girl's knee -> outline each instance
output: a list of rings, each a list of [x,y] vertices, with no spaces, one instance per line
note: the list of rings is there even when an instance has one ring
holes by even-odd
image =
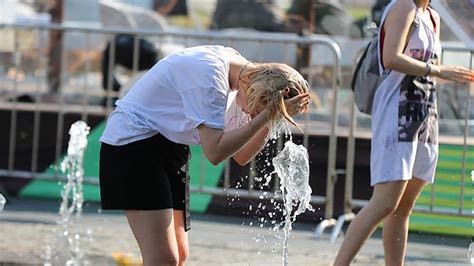
[[[404,218],[408,218],[411,214],[413,209],[414,203],[401,201],[396,210],[395,209],[395,214],[397,217]]]
[[[398,204],[398,202],[397,201],[393,201],[387,200],[388,201],[381,202],[377,201],[377,202],[372,201],[372,209],[380,218],[384,218],[393,213],[397,210]]]
[[[382,217],[385,217],[395,212],[395,211],[397,207],[396,205],[387,204],[378,209],[378,211]]]

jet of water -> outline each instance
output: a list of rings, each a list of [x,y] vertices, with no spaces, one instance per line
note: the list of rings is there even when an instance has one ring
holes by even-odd
[[[6,200],[4,196],[2,196],[4,195],[0,193],[0,212],[2,212],[5,204],[6,204]]]
[[[67,155],[60,164],[60,171],[68,178],[62,189],[61,194],[62,201],[60,205],[59,212],[61,218],[58,223],[62,229],[58,237],[59,244],[56,245],[56,251],[52,246],[47,246],[45,255],[46,261],[45,265],[51,265],[50,261],[53,257],[53,253],[59,253],[57,257],[66,256],[66,265],[84,265],[83,257],[84,253],[81,249],[81,230],[79,220],[82,213],[82,206],[84,201],[83,194],[83,186],[82,186],[84,174],[83,165],[83,160],[84,152],[87,146],[87,138],[90,128],[84,121],[78,121],[71,125],[69,132],[70,138],[68,144]],[[67,254],[60,254],[62,252]],[[58,258],[61,260],[64,258]]]
[[[65,184],[61,193],[62,199],[59,212],[64,222],[68,221],[72,213],[75,211],[77,216],[81,216],[82,210],[83,198],[82,185],[84,173],[83,168],[83,158],[84,152],[87,146],[87,136],[89,133],[90,128],[84,121],[78,121],[71,125],[69,132],[70,138],[68,144],[67,155],[61,163],[60,166],[61,172],[65,174],[67,178],[67,183]],[[69,198],[73,198],[70,203]]]
[[[314,211],[310,204],[312,191],[309,185],[309,158],[307,150],[304,146],[294,144],[290,135],[290,140],[286,142],[284,148],[272,161],[276,172],[280,178],[280,188],[283,194],[283,201],[285,209],[284,213],[285,215],[283,254],[283,264],[288,266],[288,245],[289,235],[292,228],[292,223],[296,220],[296,216],[308,210]],[[289,125],[286,121],[282,121],[275,129],[288,135],[290,131]],[[272,136],[279,136],[277,134],[272,133]]]
[[[468,257],[471,265],[474,265],[474,242],[473,242],[469,245],[468,252]]]

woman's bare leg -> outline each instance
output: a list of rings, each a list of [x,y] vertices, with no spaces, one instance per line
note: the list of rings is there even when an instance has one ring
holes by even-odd
[[[388,215],[396,209],[405,190],[408,181],[396,181],[377,184],[375,185],[373,194],[367,205],[361,210],[350,224],[345,236],[344,240],[337,254],[334,264],[338,266],[349,265],[364,243],[375,230],[377,225]]]
[[[189,253],[188,242],[188,236],[186,230],[185,232],[184,211],[180,210],[175,210],[173,211],[174,221],[175,233],[176,237],[179,256],[179,264],[180,266],[184,265]]]
[[[426,184],[426,182],[417,178],[413,178],[408,183],[402,198],[396,210],[384,219],[383,235],[383,239],[385,255],[385,262],[387,266],[397,265],[403,265],[405,256],[408,232],[409,217],[417,199],[423,188]]]
[[[172,209],[165,209],[163,210],[126,210],[125,212],[128,222],[137,241],[142,255],[144,266],[165,265],[178,265],[179,261],[179,254],[176,236]]]

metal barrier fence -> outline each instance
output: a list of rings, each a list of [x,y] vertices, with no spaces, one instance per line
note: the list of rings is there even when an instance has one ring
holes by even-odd
[[[234,47],[236,43],[245,43],[250,46],[248,51],[256,53],[249,59],[262,60],[263,54],[268,52],[265,45],[271,44],[274,49],[279,49],[280,53],[273,53],[283,58],[280,60],[287,63],[298,46],[323,46],[331,52],[332,63],[326,66],[332,70],[332,77],[330,88],[333,101],[330,107],[329,140],[326,195],[312,195],[312,203],[325,206],[325,220],[334,225],[333,212],[333,200],[334,185],[336,178],[336,153],[338,116],[337,95],[341,82],[341,54],[339,46],[326,36],[301,37],[287,34],[268,34],[247,32],[236,34],[206,31],[202,32],[178,31],[126,30],[114,28],[102,28],[72,27],[60,25],[39,25],[2,24],[0,28],[14,30],[14,47],[12,53],[16,56],[12,67],[16,70],[11,86],[10,101],[0,101],[0,110],[11,110],[7,169],[0,169],[0,176],[6,176],[27,179],[54,180],[64,180],[60,173],[48,174],[38,172],[39,142],[39,134],[41,125],[40,112],[54,112],[58,114],[54,150],[55,163],[59,160],[64,142],[65,115],[72,112],[79,113],[81,119],[87,121],[90,115],[105,116],[112,111],[111,98],[118,95],[112,91],[112,67],[109,67],[106,94],[107,105],[89,105],[89,85],[86,77],[79,93],[82,97],[78,104],[71,104],[66,102],[64,92],[65,87],[66,63],[65,48],[62,44],[61,57],[61,75],[59,79],[59,89],[56,96],[58,103],[40,102],[26,103],[18,101],[20,83],[17,72],[21,69],[19,33],[23,31],[35,31],[39,34],[51,31],[57,31],[63,33],[79,33],[86,34],[85,41],[88,46],[91,39],[88,35],[107,35],[110,41],[109,65],[114,66],[115,50],[116,44],[114,38],[109,38],[121,34],[132,35],[134,39],[133,58],[133,73],[137,73],[139,53],[138,45],[140,37],[149,37],[158,38],[160,43],[170,39],[179,40],[184,47],[199,44],[223,44]],[[203,171],[201,173],[199,185],[191,187],[191,191],[215,195],[235,196],[251,198],[273,197],[282,198],[279,192],[278,178],[275,178],[275,186],[274,191],[270,192],[255,190],[253,185],[255,174],[252,170],[248,180],[248,190],[229,187],[230,169],[227,161],[222,188],[205,186]],[[15,165],[15,158],[18,115],[18,111],[31,111],[35,113],[32,126],[31,170],[16,170]],[[315,66],[318,62],[312,62],[310,57],[308,79],[311,85],[314,73],[311,66]],[[310,122],[310,113],[306,113],[302,122],[304,130]],[[98,179],[90,177],[85,177],[83,182],[98,185]],[[84,73],[90,73],[92,67],[90,61],[86,61],[84,65]],[[304,145],[308,147],[308,135],[306,129],[303,141]],[[44,60],[38,60],[38,64],[45,64]],[[251,167],[256,165],[252,160]],[[244,56],[247,54],[241,51]]]
[[[315,230],[315,234],[317,238],[321,236],[327,227],[334,225],[330,235],[330,241],[334,242],[339,235],[345,222],[350,221],[355,218],[353,208],[359,208],[367,206],[368,200],[353,199],[353,190],[354,184],[353,179],[355,148],[355,134],[357,123],[357,109],[355,105],[355,101],[352,101],[353,104],[350,113],[350,117],[349,134],[347,147],[348,147],[346,162],[344,205],[344,213],[338,217],[337,222],[334,224],[332,220],[328,221],[322,221]],[[468,141],[470,124],[469,121],[471,100],[470,87],[466,86],[467,93],[465,109],[464,124],[462,143],[463,147],[460,174],[460,192],[457,210],[449,208],[435,208],[436,190],[436,186],[434,182],[431,186],[431,198],[428,206],[415,205],[414,212],[467,217],[474,217],[474,212],[465,208],[465,202],[464,197],[465,193],[466,175]],[[445,53],[469,53],[469,57],[465,57],[465,66],[473,70],[474,56],[474,49],[444,46],[441,58],[442,64],[453,64],[453,62],[445,62]],[[456,60],[461,59],[457,55]],[[443,99],[438,98],[438,102]]]

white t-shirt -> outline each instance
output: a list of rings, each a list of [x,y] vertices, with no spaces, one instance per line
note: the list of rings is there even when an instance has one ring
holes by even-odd
[[[191,145],[199,144],[200,140],[197,128],[201,123],[211,128],[222,129],[237,128],[249,120],[247,115],[234,103],[236,91],[230,89],[228,78],[229,72],[229,62],[225,53],[231,48],[220,46],[199,46],[181,50],[162,59],[139,80],[122,99],[116,102],[117,107],[109,116],[106,127],[99,141],[112,145],[123,145],[150,137],[159,133],[175,143]]]

